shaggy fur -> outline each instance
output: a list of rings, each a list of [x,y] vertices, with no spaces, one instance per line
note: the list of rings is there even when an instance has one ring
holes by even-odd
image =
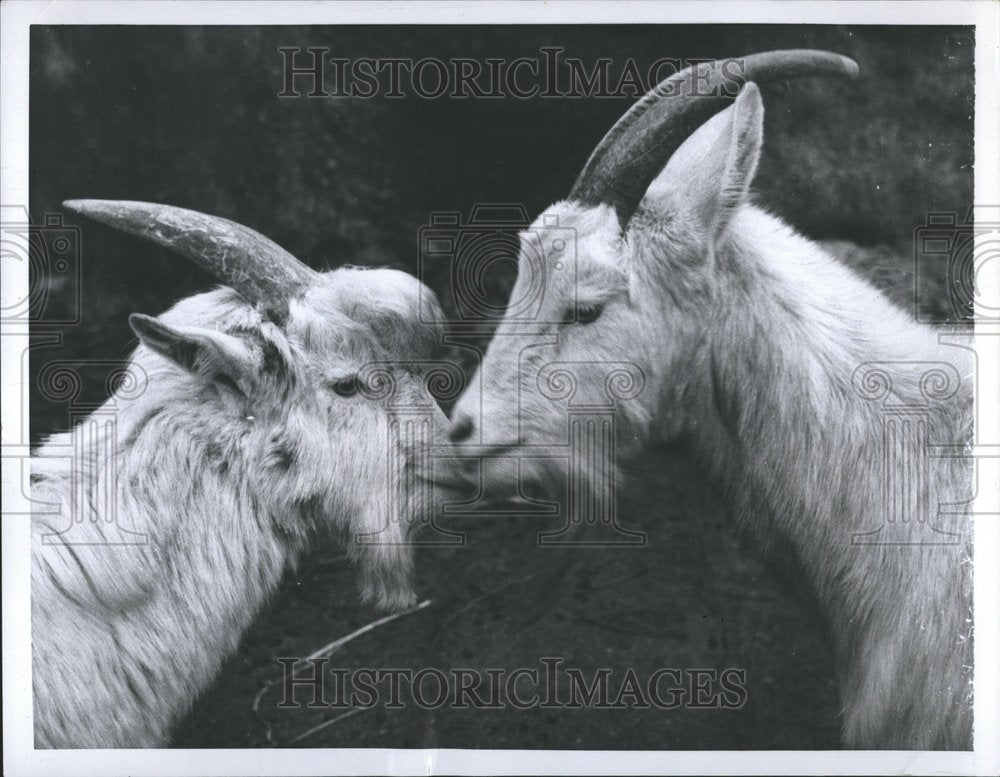
[[[542,368],[554,362],[574,364],[579,403],[606,401],[603,362],[631,361],[646,374],[646,389],[636,400],[619,404],[619,454],[636,458],[654,441],[691,437],[709,470],[726,489],[739,523],[764,550],[804,574],[824,611],[833,634],[843,709],[843,742],[851,748],[968,748],[971,735],[971,536],[966,512],[973,494],[969,467],[960,459],[931,459],[920,481],[914,455],[889,458],[883,432],[888,407],[900,405],[925,410],[926,440],[963,449],[972,439],[972,361],[966,349],[940,344],[936,333],[912,321],[882,294],[793,230],[746,201],[762,143],[763,107],[752,83],[731,107],[705,124],[678,150],[650,189],[624,235],[612,210],[557,202],[522,239],[534,256],[542,246],[546,260],[540,332],[529,346],[511,321],[502,323],[483,360],[483,379],[458,401],[452,427],[474,428],[486,445],[557,444],[567,435],[564,402],[547,399],[538,386]],[[577,232],[575,280],[544,226],[554,217]],[[926,514],[910,509],[888,527],[885,491],[900,488],[913,506],[923,497]],[[859,391],[857,371],[875,363],[889,383],[877,401]],[[512,300],[540,282],[523,256]],[[599,303],[604,309],[593,323],[569,323],[574,307]],[[934,368],[948,379],[939,393],[920,376]],[[529,458],[520,460],[522,477],[547,477]]]
[[[446,423],[418,376],[399,368],[393,372],[394,394],[362,385],[359,392],[344,397],[344,386],[371,362],[421,358],[435,341],[435,328],[418,324],[418,299],[434,299],[414,278],[396,271],[344,268],[323,275],[292,304],[284,331],[266,321],[230,289],[220,289],[184,300],[158,319],[132,317],[142,343],[130,363],[149,380],[137,397],[120,390],[102,410],[113,412],[117,429],[103,428],[85,445],[84,426],[46,441],[32,460],[33,499],[41,506],[33,519],[32,614],[34,712],[37,747],[133,747],[166,745],[171,726],[210,681],[266,599],[315,533],[330,533],[342,539],[360,564],[363,596],[386,608],[412,604],[410,531],[420,519],[415,510],[421,496],[402,481],[423,478],[414,468],[419,458],[389,419],[388,401],[435,411],[439,430]],[[424,309],[440,318],[436,300]]]

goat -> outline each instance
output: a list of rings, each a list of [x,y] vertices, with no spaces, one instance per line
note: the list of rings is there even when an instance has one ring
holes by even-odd
[[[389,401],[420,409],[434,430],[445,431],[446,419],[428,392],[417,364],[434,344],[442,314],[435,298],[413,277],[396,270],[349,268],[317,273],[258,233],[226,220],[166,205],[91,200],[65,202],[67,208],[177,250],[217,276],[226,286],[182,300],[158,318],[135,314],[128,321],[141,342],[128,364],[136,379],[116,392],[93,418],[112,412],[116,423],[87,439],[84,425],[47,439],[32,458],[32,611],[35,740],[37,748],[165,746],[173,723],[208,684],[287,569],[293,567],[312,537],[323,532],[344,540],[360,568],[364,599],[394,609],[413,603],[411,532],[419,525],[426,433],[390,416]]]
[[[565,394],[545,390],[555,366],[570,370],[576,383],[573,401],[583,405],[607,404],[605,364],[631,362],[646,383],[640,395],[616,407],[618,457],[626,463],[662,441],[692,440],[705,469],[727,492],[739,526],[766,551],[803,572],[833,632],[845,746],[926,749],[971,746],[971,536],[965,524],[972,491],[969,466],[960,457],[932,460],[921,478],[916,455],[892,459],[883,436],[884,407],[871,399],[876,393],[898,407],[920,407],[927,441],[963,451],[972,435],[972,364],[967,350],[940,343],[936,332],[913,321],[878,291],[747,197],[763,143],[763,103],[755,81],[823,74],[854,77],[857,63],[829,52],[783,51],[742,57],[744,84],[735,96],[727,95],[723,64],[703,65],[674,74],[632,107],[596,148],[566,200],[550,206],[521,237],[518,274],[510,300],[523,300],[540,288],[531,337],[509,307],[486,351],[477,375],[455,406],[449,436],[486,456],[519,458],[521,477],[535,483],[552,476],[536,448],[567,439]],[[900,493],[891,541],[858,541],[889,521],[882,495],[893,488]],[[916,510],[920,502],[943,507],[927,521]],[[509,469],[497,468],[487,477],[516,479]],[[576,246],[562,246],[567,230],[575,230]]]

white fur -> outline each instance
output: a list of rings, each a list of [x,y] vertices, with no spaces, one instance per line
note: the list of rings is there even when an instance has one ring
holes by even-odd
[[[541,320],[559,322],[575,296],[603,301],[603,314],[591,324],[552,324],[527,348],[512,322],[503,321],[482,363],[483,376],[456,405],[455,424],[474,419],[487,444],[557,444],[566,437],[566,407],[540,393],[537,377],[548,363],[574,363],[580,402],[605,400],[601,363],[631,361],[646,374],[646,389],[637,399],[619,405],[619,451],[624,461],[642,455],[652,441],[692,437],[707,469],[726,489],[738,522],[764,550],[804,575],[828,619],[834,640],[843,706],[843,741],[848,747],[968,748],[971,734],[971,539],[966,516],[937,515],[938,505],[961,511],[973,496],[969,469],[961,459],[933,459],[923,482],[910,486],[911,499],[925,488],[932,528],[913,515],[893,528],[892,541],[951,544],[852,544],[854,536],[877,529],[885,521],[884,489],[916,476],[914,461],[899,457],[885,473],[884,404],[924,402],[916,362],[946,363],[961,379],[951,397],[926,401],[928,440],[933,444],[967,446],[972,432],[972,362],[966,350],[939,344],[937,334],[894,307],[878,291],[775,218],[748,203],[746,193],[759,157],[763,112],[758,91],[748,85],[735,104],[704,125],[676,153],[650,189],[624,235],[612,210],[557,202],[529,230],[532,242],[547,245],[551,220],[577,232],[578,286],[546,256]],[[861,397],[854,383],[856,369],[879,362],[892,384],[883,402]],[[512,297],[519,300],[532,282],[531,265],[523,260]],[[528,459],[521,460],[521,476],[543,480],[551,475]]]
[[[98,444],[82,450],[86,425],[49,439],[32,460],[33,499],[46,507],[33,517],[32,618],[34,709],[37,747],[133,747],[166,745],[172,724],[208,684],[281,577],[317,533],[340,538],[361,564],[363,596],[387,608],[413,603],[409,534],[421,517],[415,511],[421,497],[405,487],[400,473],[415,474],[415,452],[393,431],[383,396],[337,396],[329,386],[375,361],[420,358],[434,340],[434,327],[418,324],[418,296],[429,302],[426,311],[441,319],[436,300],[413,278],[397,271],[344,269],[326,273],[292,305],[284,331],[269,323],[228,288],[185,299],[155,322],[137,330],[154,348],[141,344],[130,362],[148,376],[147,390],[132,398],[120,390],[101,410],[114,413],[117,431],[101,430]],[[394,401],[408,400],[436,409],[419,376],[397,370]],[[170,358],[170,342],[189,337],[208,346],[187,366]],[[139,533],[140,544],[123,545],[124,529]],[[372,534],[373,544],[357,544],[359,534]],[[443,429],[444,417],[436,410],[436,425]],[[107,523],[114,507],[118,525]]]

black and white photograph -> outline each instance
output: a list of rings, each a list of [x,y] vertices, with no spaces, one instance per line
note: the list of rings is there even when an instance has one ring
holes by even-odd
[[[3,654],[4,774],[995,774],[1000,768],[998,725],[1000,219],[999,2],[527,3],[13,2],[2,13]]]

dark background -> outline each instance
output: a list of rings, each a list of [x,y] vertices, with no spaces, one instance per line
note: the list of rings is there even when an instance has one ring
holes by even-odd
[[[633,98],[423,99],[277,98],[283,84],[282,46],[326,46],[338,57],[541,58],[540,47],[557,46],[587,62],[611,56],[613,83],[630,56],[643,72],[656,58],[721,58],[777,48],[821,47],[854,57],[862,69],[857,83],[811,80],[765,87],[765,150],[755,187],[757,200],[814,239],[840,241],[840,252],[906,307],[913,304],[912,236],[930,211],[966,212],[973,198],[973,34],[970,28],[763,26],[720,26],[219,28],[215,27],[33,27],[31,43],[30,209],[36,223],[70,197],[115,198],[164,202],[231,218],[265,233],[314,267],[390,264],[417,272],[419,230],[435,211],[462,211],[480,202],[521,203],[531,217],[565,194],[592,148]],[[633,668],[644,678],[660,667],[738,667],[747,670],[748,703],[741,710],[436,710],[367,710],[298,742],[302,746],[620,748],[835,748],[838,706],[827,636],[804,596],[759,563],[727,530],[726,513],[682,449],[668,451],[623,490],[622,521],[649,534],[646,548],[602,552],[537,548],[538,520],[491,519],[464,526],[469,541],[462,549],[425,548],[418,555],[421,594],[434,605],[354,641],[332,660],[335,667],[537,667],[542,656],[562,656],[569,666]],[[125,319],[133,310],[155,314],[214,280],[167,252],[66,214],[66,222],[82,227],[80,278],[35,275],[32,282],[47,293],[36,336],[58,333],[61,341],[32,351],[32,439],[66,428],[73,414],[104,398],[107,366],[85,377],[78,396],[68,398],[39,383],[41,373],[52,360],[124,360],[134,343]],[[285,743],[333,714],[322,710],[275,708],[281,694],[273,689],[253,712],[253,696],[279,675],[276,656],[303,656],[379,615],[357,603],[352,571],[335,550],[323,549],[290,578],[176,734],[177,746],[259,746]],[[513,278],[513,264],[500,264],[488,279],[488,293],[501,302]],[[425,276],[450,311],[455,304],[444,272]],[[81,321],[65,326],[49,323],[72,309],[78,294],[83,303]]]

